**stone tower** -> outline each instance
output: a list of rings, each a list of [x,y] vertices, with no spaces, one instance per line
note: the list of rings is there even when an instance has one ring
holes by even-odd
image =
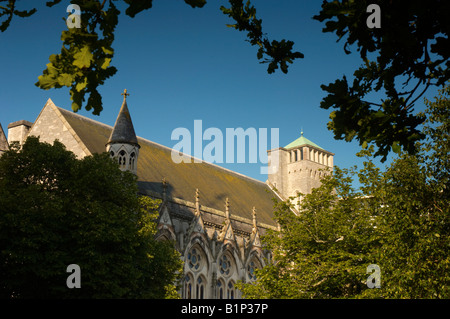
[[[305,194],[311,193],[312,189],[320,186],[320,178],[327,173],[325,170],[321,171],[320,169],[328,169],[332,170],[334,153],[325,150],[303,136],[303,132],[301,132],[301,136],[284,147],[268,151],[269,167],[268,184],[275,189],[284,200],[291,196],[297,197],[298,192]]]
[[[140,145],[138,143],[137,139],[128,108],[126,99],[128,95],[126,88],[123,94],[124,97],[123,102],[110,137],[106,145],[106,151],[109,152],[112,158],[116,158],[122,171],[126,171],[127,170],[137,175],[137,163]]]

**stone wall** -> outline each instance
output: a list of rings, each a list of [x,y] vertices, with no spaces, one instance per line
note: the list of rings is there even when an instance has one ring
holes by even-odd
[[[52,144],[56,138],[65,145],[67,149],[73,152],[78,158],[82,158],[88,155],[84,149],[80,146],[80,142],[75,138],[75,134],[71,131],[70,127],[57,109],[51,101],[48,101],[31,129],[29,134],[35,136],[39,136],[41,142],[46,142]]]

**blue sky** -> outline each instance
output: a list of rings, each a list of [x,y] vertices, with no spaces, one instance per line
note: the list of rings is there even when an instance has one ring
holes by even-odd
[[[153,8],[143,12],[132,19],[121,12],[114,42],[115,56],[111,63],[118,69],[116,75],[106,81],[99,91],[102,95],[104,109],[99,117],[83,109],[79,114],[113,126],[122,101],[121,93],[126,88],[130,94],[127,100],[137,135],[172,148],[178,141],[171,140],[172,131],[181,126],[194,132],[194,120],[202,120],[203,130],[212,127],[219,128],[225,136],[226,128],[279,128],[280,146],[284,146],[299,137],[302,128],[306,137],[325,149],[335,153],[334,163],[342,168],[362,163],[354,154],[359,151],[358,143],[335,140],[326,126],[331,111],[320,109],[319,103],[326,94],[320,87],[346,75],[350,77],[361,62],[357,52],[345,55],[342,42],[336,43],[336,35],[322,33],[323,24],[311,18],[320,11],[322,0],[256,0],[252,2],[257,9],[257,16],[263,20],[263,29],[270,39],[287,39],[295,42],[294,49],[306,55],[290,66],[288,75],[279,70],[274,74],[267,74],[267,64],[259,64],[256,55],[257,49],[245,41],[245,34],[225,26],[232,21],[219,10],[221,4],[227,6],[228,2],[210,0],[204,8],[193,9],[181,0],[154,0]],[[52,8],[46,8],[43,1],[39,1],[38,12],[26,19],[14,19],[9,29],[0,35],[0,60],[2,64],[0,80],[0,122],[5,130],[10,122],[23,119],[34,121],[49,97],[59,107],[71,109],[69,88],[44,91],[33,85],[44,69],[50,55],[59,53],[61,47],[60,34],[66,27],[63,17],[67,17],[66,8],[70,1],[65,1]],[[219,164],[222,166],[264,182],[268,177],[260,174],[261,163],[249,164]],[[19,9],[33,8],[38,1],[19,1]],[[425,96],[431,98],[437,92],[430,90]],[[416,109],[423,110],[423,103],[418,103]]]

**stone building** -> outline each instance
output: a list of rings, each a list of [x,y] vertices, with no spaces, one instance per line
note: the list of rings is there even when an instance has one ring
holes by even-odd
[[[301,132],[301,136],[297,139],[282,148],[268,150],[269,165],[277,165],[269,170],[268,183],[285,200],[290,197],[294,197],[298,198],[298,193],[305,194],[310,193],[312,189],[320,186],[320,180],[324,174],[328,174],[333,169],[333,159],[334,153],[325,150],[303,136],[303,132]],[[298,209],[296,200],[293,204]]]
[[[173,240],[184,262],[184,274],[179,292],[182,298],[241,298],[240,292],[234,286],[239,279],[247,282],[255,280],[254,269],[264,266],[271,253],[262,247],[260,237],[269,229],[277,230],[277,224],[274,220],[272,198],[284,199],[298,191],[306,193],[319,184],[320,168],[333,166],[333,154],[322,149],[302,136],[285,147],[269,151],[269,158],[279,157],[279,167],[265,183],[207,162],[173,163],[171,156],[171,149],[140,137],[136,136],[127,104],[127,94],[125,90],[123,102],[114,127],[109,126],[58,107],[49,99],[34,122],[20,121],[8,124],[8,143],[0,125],[0,149],[6,150],[12,141],[23,143],[28,135],[39,136],[41,141],[51,143],[56,139],[61,142],[79,158],[106,151],[117,160],[122,170],[128,170],[137,175],[140,193],[160,200],[157,240]]]

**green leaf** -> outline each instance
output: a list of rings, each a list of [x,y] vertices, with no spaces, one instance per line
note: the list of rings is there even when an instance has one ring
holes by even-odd
[[[71,107],[73,111],[73,112],[77,112],[81,109],[81,105],[77,104],[79,103],[73,102],[72,103]]]
[[[392,149],[395,153],[399,154],[397,153],[400,153],[401,150],[401,146],[400,146],[398,141],[395,141],[392,145]]]
[[[62,86],[65,86],[70,87],[72,83],[73,79],[72,75],[66,73],[62,73],[64,74],[59,75],[57,79],[58,83]]]
[[[72,64],[76,66],[81,69],[90,67],[91,63],[93,60],[93,55],[90,51],[88,46],[84,46],[78,53],[74,54],[74,61]]]
[[[114,54],[114,50],[111,48],[107,48],[102,46],[101,48],[104,53],[108,55],[112,55]]]
[[[87,78],[86,79],[85,77],[83,82],[76,83],[78,84],[75,86],[76,91],[80,92],[82,90],[87,86]]]
[[[109,64],[110,64],[111,58],[105,58],[104,61],[101,66],[101,69],[105,69],[108,68]]]
[[[35,83],[35,85],[42,89],[47,90],[54,87],[57,82],[55,78],[51,76],[47,75],[40,75],[38,78],[38,82]]]

